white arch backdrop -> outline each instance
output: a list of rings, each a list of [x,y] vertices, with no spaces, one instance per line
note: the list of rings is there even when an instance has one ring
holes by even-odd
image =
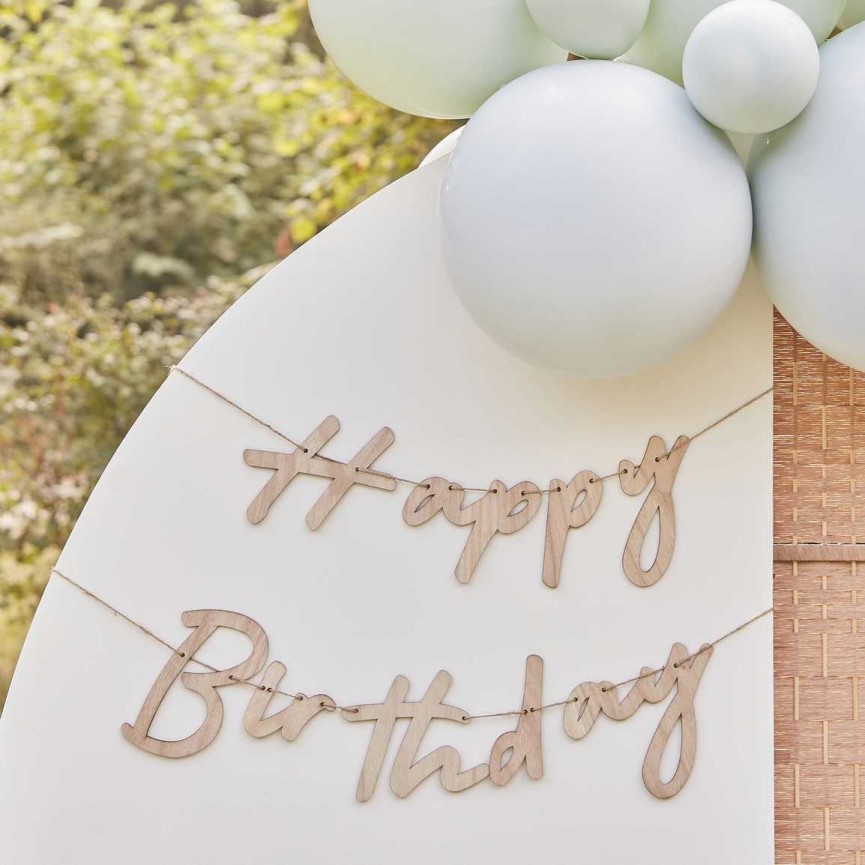
[[[537,652],[546,662],[544,696],[559,700],[584,679],[627,679],[643,665],[662,664],[677,639],[694,649],[771,605],[771,409],[765,399],[705,436],[689,450],[677,483],[678,543],[672,567],[653,589],[637,589],[621,574],[620,553],[639,504],[609,484],[599,516],[569,538],[560,588],[542,586],[543,516],[517,535],[495,538],[469,585],[459,585],[451,573],[466,533],[440,520],[411,530],[399,518],[407,487],[396,493],[352,489],[320,531],[308,532],[303,518],[325,482],[302,476],[285,492],[265,522],[253,527],[243,515],[264,477],[242,461],[244,447],[284,449],[282,441],[182,377],[174,374],[152,401],[107,468],[60,560],[60,570],[177,645],[185,638],[180,612],[213,606],[257,618],[271,637],[271,656],[288,664],[285,686],[353,702],[382,700],[396,673],[408,675],[416,700],[440,668],[455,676],[448,700],[473,712],[520,706],[525,656]],[[772,677],[770,620],[765,618],[717,648],[697,693],[698,755],[693,775],[681,794],[665,802],[654,799],[640,783],[641,760],[664,707],[647,707],[626,723],[601,722],[584,742],[566,738],[558,710],[544,713],[545,778],[534,782],[521,773],[504,790],[487,783],[455,796],[430,778],[407,800],[396,799],[383,778],[371,802],[357,803],[353,794],[371,729],[330,716],[316,719],[295,743],[252,739],[241,729],[246,689],[221,689],[227,717],[215,744],[195,757],[169,762],[136,750],[120,736],[121,723],[133,720],[166,658],[165,649],[55,577],[35,618],[0,726],[0,835],[8,861],[18,865],[180,862],[418,863],[563,861],[578,853],[584,861],[693,863],[770,862],[772,854]],[[347,458],[387,424],[397,440],[376,465],[400,473],[441,474],[470,485],[548,479],[584,468],[613,470],[622,456],[638,460],[650,434],[692,433],[771,384],[770,307],[752,273],[723,319],[699,344],[661,369],[624,381],[584,382],[529,367],[491,343],[463,313],[438,257],[437,198],[443,159],[396,183],[347,216],[268,275],[219,321],[183,362],[184,367],[295,438],[305,436],[329,413],[343,424],[328,453]],[[461,725],[432,724],[423,749],[454,743],[468,766],[486,760],[493,738],[514,726],[512,717]],[[177,687],[156,722],[155,734],[179,739],[197,726],[203,714],[197,697]],[[238,662],[238,644],[227,641],[207,656],[214,663]],[[629,321],[610,339],[628,339]]]

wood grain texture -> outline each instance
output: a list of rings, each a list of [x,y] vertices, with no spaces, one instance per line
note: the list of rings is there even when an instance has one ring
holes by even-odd
[[[550,481],[542,579],[545,585],[555,589],[559,585],[565,544],[569,530],[579,528],[587,524],[596,513],[602,501],[604,484],[594,471],[581,471],[568,483],[556,478]]]
[[[631,460],[621,460],[619,467],[621,489],[629,496],[636,496],[650,489],[639,511],[627,540],[623,556],[623,571],[633,584],[642,587],[653,586],[666,572],[674,554],[676,533],[675,512],[672,492],[676,477],[689,445],[689,439],[683,435],[678,438],[669,452],[663,439],[658,436],[651,436],[642,460],[636,467]],[[643,568],[643,548],[651,525],[657,518],[659,522],[659,536],[657,549],[648,568]]]
[[[182,623],[193,631],[166,663],[149,692],[134,724],[124,723],[121,728],[122,735],[136,747],[160,757],[181,758],[198,753],[212,743],[221,728],[224,715],[223,702],[216,689],[237,684],[256,675],[264,665],[268,652],[268,639],[264,631],[256,621],[239,613],[221,610],[195,610],[182,613]],[[180,740],[161,740],[148,734],[158,711],[169,690],[178,677],[184,687],[202,697],[206,710],[205,718],[194,732]],[[200,648],[220,627],[238,631],[248,637],[252,645],[250,654],[240,663],[227,669],[207,672],[183,672]]]
[[[776,544],[774,548],[774,562],[865,562],[865,544]]]
[[[247,448],[243,454],[244,461],[251,467],[271,469],[275,472],[247,508],[247,519],[254,524],[262,522],[277,499],[299,473],[330,479],[331,482],[307,514],[306,523],[310,530],[317,530],[353,486],[358,485],[394,492],[397,483],[394,477],[371,468],[373,463],[395,440],[392,430],[384,427],[362,448],[354,458],[344,463],[319,456],[318,451],[336,435],[340,428],[338,418],[329,415],[298,448],[289,452],[274,452]]]
[[[523,481],[509,488],[501,480],[494,480],[487,491],[468,505],[464,504],[466,492],[460,485],[440,477],[430,477],[415,486],[406,501],[402,512],[404,523],[415,528],[424,524],[441,512],[453,526],[472,527],[454,571],[456,578],[462,583],[469,582],[484,552],[496,534],[513,534],[526,526],[536,515],[542,504],[539,487],[531,481]]]
[[[336,707],[335,701],[327,695],[320,694],[310,697],[300,695],[287,707],[268,716],[266,713],[275,692],[278,691],[286,672],[286,666],[278,661],[273,661],[266,669],[259,687],[255,689],[244,715],[244,728],[249,735],[258,738],[266,737],[279,730],[286,741],[293,742],[309,721],[323,711],[335,711]]]
[[[442,787],[451,792],[460,792],[485,779],[489,773],[488,765],[481,764],[465,771],[460,771],[460,757],[455,748],[444,746],[415,762],[415,756],[425,732],[434,719],[447,720],[463,724],[468,723],[466,710],[442,703],[452,681],[451,676],[445,671],[439,671],[420,702],[407,702],[410,682],[404,675],[396,677],[383,703],[359,705],[342,709],[343,717],[350,722],[374,722],[374,727],[362,768],[356,794],[357,801],[365,802],[371,798],[377,785],[398,720],[411,719],[409,727],[403,738],[391,772],[391,787],[396,795],[406,798],[424,779],[439,771]]]
[[[652,737],[642,768],[642,777],[646,789],[659,799],[671,798],[680,792],[689,779],[697,755],[697,724],[694,703],[700,681],[713,652],[712,645],[705,644],[692,656],[684,644],[675,643],[661,672],[644,667],[631,687],[622,695],[619,687],[608,681],[582,683],[572,690],[563,710],[564,731],[570,738],[580,741],[590,733],[601,714],[614,721],[627,721],[646,703],[659,703],[675,692]],[[666,782],[661,779],[661,762],[673,732],[678,725],[681,729],[678,760],[674,775]]]
[[[775,560],[775,800],[776,864],[785,865],[861,865],[865,862],[865,808],[863,804],[865,752],[865,586],[865,507],[858,503],[865,486],[865,376],[828,359],[810,345],[776,314],[775,328],[774,507]]]
[[[491,782],[502,787],[510,782],[524,764],[529,777],[536,780],[543,778],[542,717],[543,713],[538,707],[543,706],[543,661],[538,655],[530,655],[526,662],[525,684],[522,711],[515,730],[507,732],[498,737],[491,751],[489,769]]]

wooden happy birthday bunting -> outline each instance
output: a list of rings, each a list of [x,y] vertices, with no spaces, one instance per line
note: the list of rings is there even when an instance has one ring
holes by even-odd
[[[341,716],[349,722],[374,724],[357,788],[358,801],[370,800],[383,770],[398,721],[409,721],[390,771],[390,787],[399,798],[408,797],[423,781],[437,773],[442,788],[449,792],[463,792],[488,778],[497,786],[506,786],[524,766],[528,777],[539,781],[544,775],[542,728],[542,711],[563,706],[564,732],[575,741],[586,737],[602,714],[616,722],[629,719],[645,704],[656,704],[673,695],[650,742],[642,770],[644,785],[654,796],[664,799],[677,795],[690,778],[696,756],[697,730],[694,706],[697,688],[714,649],[710,643],[691,656],[683,644],[675,643],[663,670],[644,669],[621,700],[616,686],[609,682],[584,682],[573,689],[567,700],[544,705],[542,657],[531,655],[526,660],[522,710],[475,716],[444,701],[453,679],[447,671],[439,671],[419,702],[409,702],[410,682],[405,676],[396,676],[384,701],[341,708]],[[257,739],[279,732],[291,743],[315,716],[333,714],[337,707],[331,697],[295,695],[291,705],[266,717],[265,713],[287,669],[279,660],[270,663],[259,682],[249,681],[265,667],[269,640],[259,623],[239,613],[217,610],[199,610],[183,613],[182,622],[194,631],[164,665],[148,694],[134,724],[123,724],[121,730],[128,742],[152,755],[168,758],[190,757],[206,749],[218,735],[224,719],[224,706],[218,688],[245,684],[253,693],[243,718],[244,730]],[[477,717],[517,716],[515,729],[500,734],[491,747],[489,761],[464,770],[457,748],[447,745],[420,756],[423,739],[431,723],[444,721],[464,725]],[[206,714],[196,730],[180,740],[168,741],[152,737],[149,731],[169,690],[178,679],[183,686],[203,699]],[[205,665],[193,657],[220,628],[236,630],[248,637],[252,645],[246,659],[222,670]],[[681,725],[681,744],[676,770],[668,782],[659,774],[662,756],[676,727]],[[204,673],[185,669],[191,662],[208,667]]]
[[[544,494],[548,497],[542,580],[551,589],[559,585],[566,541],[570,530],[587,526],[601,506],[605,478],[585,469],[567,482],[554,478],[545,491],[529,480],[510,487],[497,479],[472,502],[465,504],[467,489],[442,477],[429,477],[414,485],[402,509],[402,520],[410,527],[420,527],[440,514],[454,526],[470,529],[453,573],[462,584],[470,581],[482,557],[495,536],[515,534],[531,522],[540,510]],[[261,524],[278,498],[300,473],[330,479],[331,483],[309,512],[305,521],[310,529],[316,531],[354,485],[394,491],[398,480],[394,475],[371,468],[374,462],[394,441],[394,433],[387,427],[381,429],[354,458],[344,463],[321,456],[319,452],[338,432],[341,426],[335,416],[328,416],[298,447],[288,452],[246,449],[242,457],[251,467],[271,469],[273,474],[246,510],[250,523]],[[661,436],[651,436],[640,465],[622,459],[617,473],[622,490],[631,497],[648,491],[624,545],[623,570],[631,582],[642,587],[651,586],[663,576],[671,562],[675,544],[675,513],[672,491],[681,463],[691,440],[680,436],[669,453]],[[640,563],[650,525],[657,519],[659,526],[659,542],[651,564],[645,571]]]

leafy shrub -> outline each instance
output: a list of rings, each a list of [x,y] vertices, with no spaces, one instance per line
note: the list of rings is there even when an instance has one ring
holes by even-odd
[[[0,0],[0,709],[23,637],[51,567],[99,473],[165,374],[165,365],[176,361],[253,279],[250,269],[289,252],[354,205],[412,168],[453,125],[395,113],[352,88],[320,53],[303,0],[185,0],[176,4],[133,0]]]
[[[0,95],[0,269],[0,279],[21,286],[28,297],[66,298],[70,292],[111,293],[123,299],[166,286],[192,289],[213,274],[234,275],[292,249],[367,196],[410,169],[453,126],[393,112],[347,84],[331,64],[298,39],[311,37],[305,5],[297,0],[262,4],[268,13],[254,18],[231,0],[202,0],[182,6],[133,0],[113,8],[95,0],[0,2]],[[69,240],[46,251],[38,237],[44,231],[65,231]]]
[[[166,375],[166,365],[176,362],[208,327],[267,268],[260,268],[236,283],[211,278],[206,287],[189,297],[144,295],[117,307],[108,296],[96,300],[82,296],[47,308],[18,303],[8,287],[4,291],[5,320],[0,322],[0,351],[5,359],[0,378],[0,635],[0,705],[20,644],[54,561],[95,482],[130,426]]]

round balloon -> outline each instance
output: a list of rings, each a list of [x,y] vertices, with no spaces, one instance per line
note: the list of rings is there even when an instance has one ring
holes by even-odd
[[[778,309],[800,333],[827,354],[853,367],[865,369],[865,196],[863,157],[865,150],[865,26],[848,29],[821,48],[821,76],[815,96],[806,111],[790,125],[756,142],[750,168],[756,220],[755,255],[766,286]]]
[[[566,59],[564,51],[547,38],[535,25],[523,0],[435,0],[431,2],[409,2],[405,0],[309,0],[310,13],[318,36],[333,61],[348,78],[374,98],[401,111],[424,116],[455,119],[469,117],[493,93],[504,84],[537,67]]]
[[[728,138],[695,113],[682,89],[659,75],[637,67],[609,61],[584,61],[543,67],[511,83],[489,100],[468,123],[450,159],[442,186],[441,213],[445,259],[454,286],[466,309],[489,335],[516,354],[532,362],[595,378],[624,375],[658,364],[702,334],[734,295],[747,263],[751,238],[751,204],[746,174]]]
[[[773,131],[788,123],[802,112],[814,94],[819,76],[819,50],[811,32],[802,19],[790,9],[772,0],[733,0],[712,11],[697,25],[688,41],[683,58],[683,75],[685,87],[692,104],[710,122],[730,132],[752,134]]]
[[[652,69],[678,82],[682,83],[682,59],[686,43],[697,24],[710,12],[729,0],[652,0],[649,16],[640,37],[634,46],[625,56],[626,61]],[[839,21],[847,0],[780,0],[783,4],[798,14],[809,27],[818,42],[825,41]]]
[[[848,0],[847,4],[839,24],[842,28],[848,28],[865,21],[865,0]]]
[[[625,53],[636,41],[646,21],[651,0],[527,0],[529,11],[540,29],[559,45],[580,56],[601,59],[613,59]]]
[[[423,167],[439,159],[450,155],[461,135],[464,127],[460,127],[450,133],[433,147],[422,161],[419,167]]]

